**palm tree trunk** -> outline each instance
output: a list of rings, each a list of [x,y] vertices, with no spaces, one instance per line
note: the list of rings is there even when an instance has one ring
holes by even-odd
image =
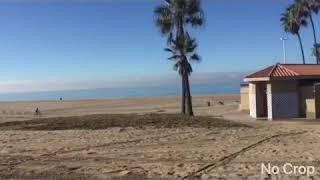
[[[185,99],[186,95],[186,92],[185,87],[186,87],[185,83],[185,79],[184,75],[181,75],[182,88],[181,103],[181,112],[182,114],[186,114],[186,108],[185,103],[186,97]]]
[[[192,107],[192,99],[190,89],[189,79],[189,75],[187,73],[185,76],[186,93],[186,97],[187,111],[187,115],[192,116],[194,115]]]
[[[305,64],[305,58],[304,51],[301,38],[299,31],[297,34],[299,40],[300,46],[301,51],[303,60],[303,64]]]
[[[316,63],[319,64],[319,53],[317,49],[317,41],[315,29],[314,23],[311,13],[309,16],[312,27],[314,40],[314,45],[316,56]]]
[[[182,84],[182,88],[181,105],[181,112],[182,114],[186,114],[186,96],[187,92],[186,91],[185,70],[182,70],[183,72],[181,76]],[[184,35],[183,19],[181,17],[179,21],[178,19],[176,26],[177,26],[176,31],[176,41],[179,40],[177,39]],[[184,50],[180,49],[180,53],[181,52]]]

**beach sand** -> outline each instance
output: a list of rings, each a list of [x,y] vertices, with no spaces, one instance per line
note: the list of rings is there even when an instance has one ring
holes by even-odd
[[[180,110],[180,97],[147,97],[145,98],[122,99],[104,100],[85,100],[69,101],[65,100],[61,101],[53,101],[9,102],[0,102],[0,122],[11,121],[26,120],[38,117],[34,115],[37,107],[40,111],[43,117],[54,117],[77,116],[92,114],[111,114],[134,113],[162,112],[169,113],[178,113]],[[221,113],[225,113],[229,110],[233,110],[238,108],[239,96],[235,95],[222,95],[220,96],[197,96],[193,98],[193,105],[195,109],[195,113],[201,115],[208,113],[210,114],[221,115]],[[215,108],[207,108],[207,101],[210,101]],[[220,106],[219,101],[223,101],[226,106]]]
[[[241,177],[248,176],[261,177],[261,163],[269,163],[280,166],[287,162],[297,165],[313,165],[316,169],[315,175],[320,175],[320,155],[319,151],[320,145],[320,122],[307,120],[271,122],[265,121],[256,121],[249,118],[247,114],[238,110],[239,96],[204,96],[194,97],[195,114],[216,117],[243,124],[245,126],[233,127],[188,127],[162,128],[148,127],[144,128],[128,127],[114,127],[97,130],[16,130],[0,128],[0,177],[31,177],[36,176],[85,175],[89,177],[102,178],[113,176],[119,176],[138,175],[150,177],[185,177],[208,165],[213,165],[193,175],[206,179],[213,177]],[[163,97],[159,98],[124,99],[112,100],[60,101],[16,102],[0,103],[1,122],[25,121],[34,118],[34,110],[38,107],[42,113],[42,117],[59,117],[94,114],[163,113],[174,113],[179,112],[179,98],[173,97]],[[207,106],[207,101],[211,101],[212,107]]]

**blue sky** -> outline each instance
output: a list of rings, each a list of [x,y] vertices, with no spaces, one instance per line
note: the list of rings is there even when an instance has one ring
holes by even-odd
[[[159,77],[174,73],[171,62],[166,60],[167,54],[162,50],[165,46],[165,38],[160,35],[153,21],[153,8],[163,1],[153,0],[131,0],[61,1],[39,1],[17,0],[13,1],[0,1],[0,87],[6,91],[14,91],[13,87],[6,89],[7,84],[31,83],[40,82],[44,83],[64,81],[71,82],[112,80],[112,82],[128,80],[132,78],[141,79],[148,77]],[[287,0],[203,0],[203,6],[206,16],[206,26],[196,30],[192,35],[198,38],[199,44],[198,51],[204,61],[198,64],[194,64],[194,74],[217,72],[245,72],[255,70],[282,60],[282,44],[279,38],[284,35],[279,20],[281,13],[291,1]],[[301,55],[298,42],[296,37],[289,35],[287,50],[288,63],[301,63]],[[310,28],[302,31],[302,36],[305,47],[307,62],[315,62],[310,51],[312,44],[312,36]],[[320,19],[316,19],[316,24],[320,23]],[[319,25],[317,31],[319,35]]]

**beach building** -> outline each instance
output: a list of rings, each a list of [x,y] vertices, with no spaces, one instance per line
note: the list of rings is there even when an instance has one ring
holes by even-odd
[[[241,86],[241,104],[240,108],[243,110],[248,110],[251,117],[256,118],[274,119],[291,118],[320,118],[320,65],[312,64],[276,64],[246,76],[244,80],[247,84]]]

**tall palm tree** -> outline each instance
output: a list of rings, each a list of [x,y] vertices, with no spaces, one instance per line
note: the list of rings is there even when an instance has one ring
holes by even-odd
[[[311,1],[310,5],[311,9],[314,14],[318,15],[318,14],[320,11],[320,0],[309,0]],[[315,43],[314,48],[314,53],[317,58],[318,56],[317,64],[320,64],[320,45],[319,43]]]
[[[305,19],[300,17],[298,11],[295,9],[298,8],[294,5],[292,5],[288,7],[285,12],[281,14],[281,18],[280,20],[284,29],[284,31],[292,34],[297,36],[299,40],[301,52],[302,54],[303,64],[305,64],[305,58],[304,51],[302,43],[302,41],[300,33],[300,27],[305,26],[307,26],[307,23]]]
[[[317,50],[317,46],[318,46],[315,28],[313,17],[313,14],[318,14],[320,8],[320,4],[319,0],[295,0],[295,4],[294,4],[297,15],[301,18],[309,19],[310,22],[312,27],[313,32],[314,44],[315,53],[316,59],[316,63],[319,64],[320,62],[320,58],[319,53]]]
[[[160,31],[163,35],[167,36],[167,43],[169,46],[177,42],[186,37],[186,28],[190,26],[193,27],[199,27],[203,25],[204,20],[204,16],[203,11],[201,7],[201,0],[164,0],[164,4],[161,5],[155,8],[154,12],[155,16],[155,22]],[[192,104],[190,89],[188,78],[191,72],[187,73],[189,69],[183,69],[188,67],[186,64],[187,58],[183,58],[184,49],[182,47],[179,51],[181,56],[179,57],[183,65],[180,68],[182,73],[180,73],[182,85],[181,111],[184,115],[186,112],[186,104],[187,106],[187,114],[191,116],[193,115]]]

